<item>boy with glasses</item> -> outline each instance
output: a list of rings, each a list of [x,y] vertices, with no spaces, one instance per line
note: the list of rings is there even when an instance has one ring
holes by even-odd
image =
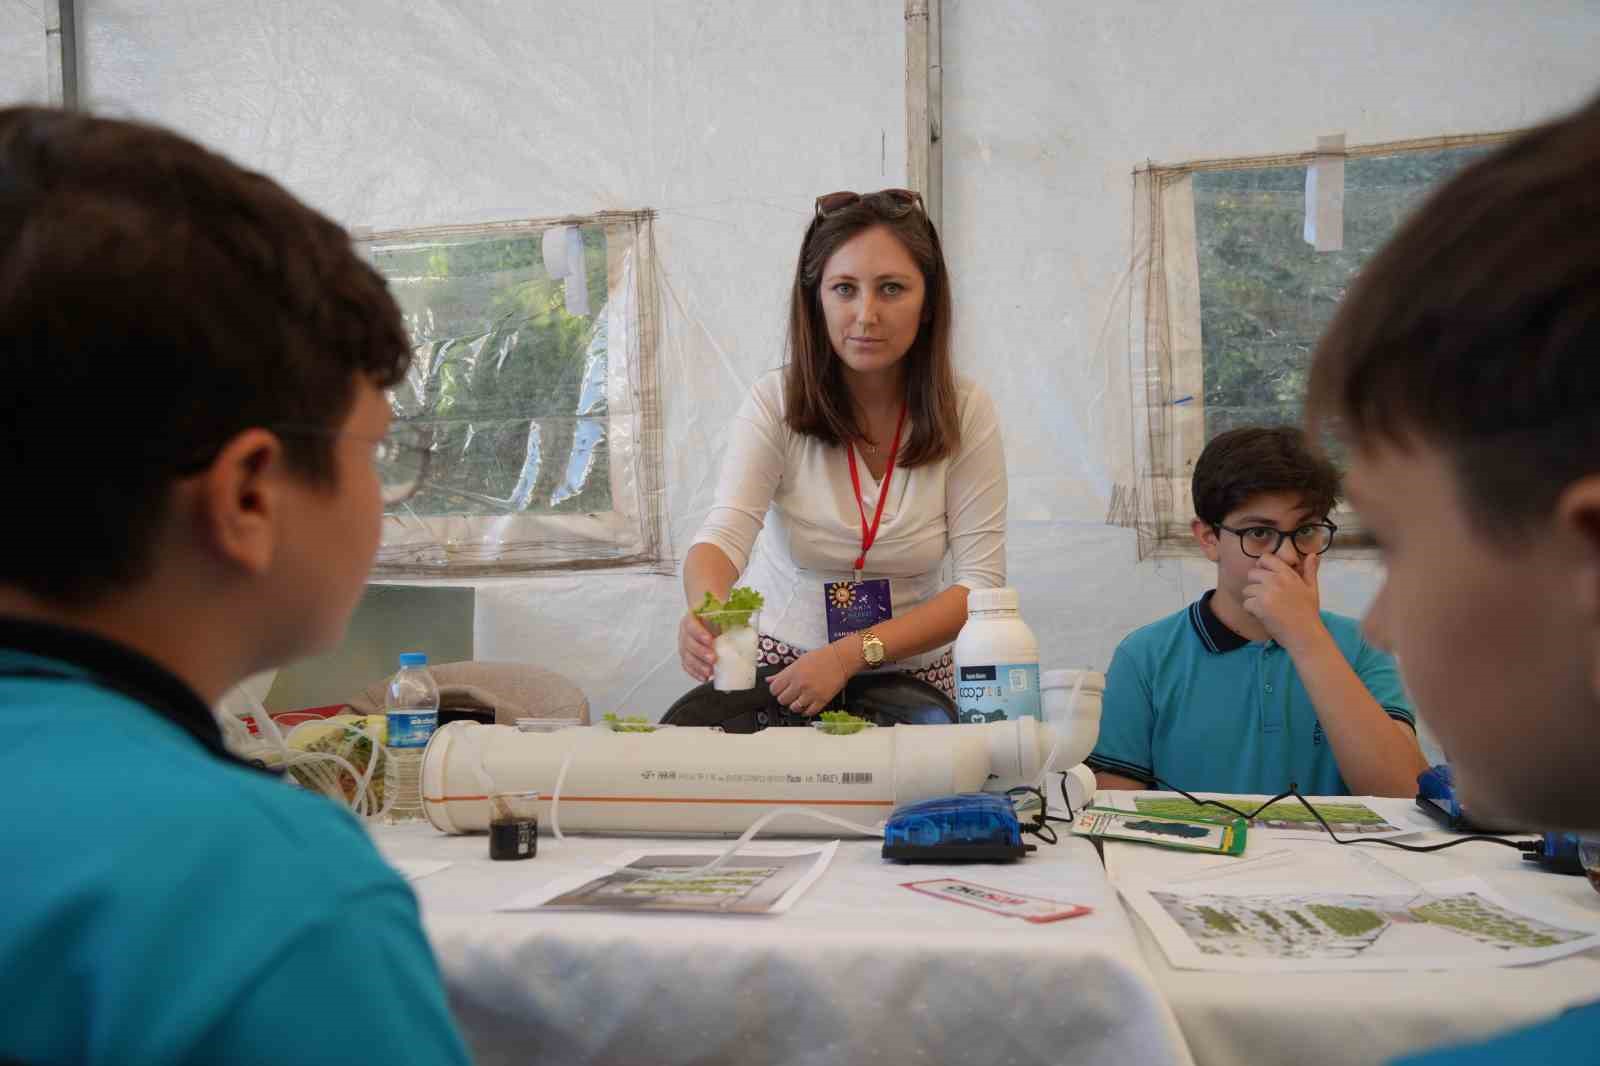
[[[1415,735],[1414,717],[1391,657],[1363,640],[1356,620],[1320,610],[1318,575],[1322,557],[1332,546],[1337,527],[1327,519],[1339,495],[1339,474],[1327,460],[1313,453],[1298,428],[1238,428],[1215,437],[1204,450],[1193,471],[1194,538],[1217,568],[1217,587],[1178,613],[1137,630],[1122,641],[1108,671],[1099,740],[1088,762],[1101,788],[1124,789],[1173,786],[1184,790],[1273,795],[1295,785],[1306,795],[1415,795],[1417,775],[1427,768]]]
[[[391,428],[385,389],[401,381],[412,358],[398,310],[382,279],[353,252],[347,233],[270,182],[166,130],[49,109],[0,109],[0,482],[10,505],[0,533],[0,772],[7,793],[0,842],[5,868],[0,924],[0,999],[14,1007],[0,1031],[0,1062],[142,1064],[324,1062],[462,1064],[466,1059],[411,892],[347,811],[232,757],[210,707],[245,676],[339,643],[378,545],[383,506],[416,489],[427,454]]]

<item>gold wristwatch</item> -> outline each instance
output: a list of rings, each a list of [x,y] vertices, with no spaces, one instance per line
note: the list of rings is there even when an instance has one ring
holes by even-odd
[[[868,668],[874,669],[882,665],[885,659],[885,645],[879,637],[870,631],[861,633],[861,652],[863,660]]]

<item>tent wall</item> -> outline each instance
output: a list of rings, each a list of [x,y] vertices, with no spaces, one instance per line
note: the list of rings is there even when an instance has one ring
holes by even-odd
[[[98,0],[79,11],[81,92],[90,107],[169,123],[270,174],[347,225],[382,228],[655,207],[664,320],[661,358],[670,543],[681,558],[709,504],[721,449],[717,433],[754,377],[780,362],[785,290],[814,195],[905,182],[903,0],[839,0],[797,5],[718,0],[533,5],[347,0],[334,4],[244,4],[213,0]],[[1360,0],[1062,3],[1051,0],[943,0],[944,236],[955,282],[958,366],[990,387],[1004,419],[1011,483],[1010,569],[1049,665],[1104,664],[1126,630],[1182,606],[1211,580],[1202,561],[1136,561],[1134,533],[1104,524],[1113,485],[1131,475],[1128,307],[1132,169],[1138,163],[1309,149],[1319,134],[1343,131],[1350,143],[1518,127],[1576,104],[1595,89],[1600,10],[1591,4]],[[477,582],[476,654],[558,667],[584,687],[596,709],[656,714],[688,684],[676,663],[677,581],[649,574],[599,573]],[[14,98],[44,96],[38,16],[17,2],[0,8],[0,91]],[[1374,590],[1375,564],[1357,559],[1324,567],[1324,603],[1359,614]],[[10,61],[33,55],[34,75]]]
[[[1170,2],[1054,3],[1043,0],[944,0],[945,244],[957,275],[958,336],[963,364],[989,381],[1008,425],[1007,454],[1011,482],[1010,569],[1048,660],[1105,665],[1122,634],[1193,599],[1215,579],[1204,559],[1136,561],[1134,533],[1104,524],[1113,485],[1133,481],[1128,341],[1133,168],[1140,164],[1311,150],[1318,135],[1343,131],[1350,145],[1507,129],[1535,123],[1599,92],[1600,7],[1585,3],[1421,2]],[[1336,552],[1321,572],[1324,607],[1359,616],[1377,589],[1377,564],[1369,559],[1340,561]]]
[[[9,0],[9,4],[0,4],[0,103],[45,103],[48,99],[46,44],[43,6],[48,0]]]

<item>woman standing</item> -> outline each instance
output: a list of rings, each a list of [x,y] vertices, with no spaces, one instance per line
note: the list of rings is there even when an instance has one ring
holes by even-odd
[[[787,366],[758,379],[733,424],[715,502],[686,559],[683,580],[689,608],[680,624],[680,656],[686,673],[703,682],[712,675],[713,637],[692,611],[709,591],[720,599],[741,582],[764,594],[759,664],[783,669],[766,679],[776,700],[793,711],[811,716],[826,708],[853,674],[879,666],[911,673],[954,696],[950,645],[966,620],[968,591],[1005,585],[1006,478],[1001,437],[992,401],[979,384],[954,376],[950,359],[951,297],[940,241],[916,193],[894,189],[861,195],[847,191],[819,197],[801,246],[790,301]]]

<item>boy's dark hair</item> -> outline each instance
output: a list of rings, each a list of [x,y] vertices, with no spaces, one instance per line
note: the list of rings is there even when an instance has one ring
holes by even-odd
[[[50,602],[83,605],[150,570],[152,548],[175,477],[210,460],[225,443],[248,427],[296,426],[303,431],[282,438],[289,463],[315,485],[331,483],[333,437],[304,429],[338,430],[353,404],[356,374],[387,388],[403,378],[411,357],[401,317],[383,279],[354,253],[346,232],[269,181],[165,129],[37,107],[0,110],[0,489],[10,501],[0,535],[0,581]]]
[[[1574,114],[1530,131],[1468,168],[1432,196],[1361,273],[1317,349],[1310,377],[1308,411],[1313,434],[1325,423],[1352,445],[1379,439],[1403,447],[1413,438],[1438,446],[1452,463],[1470,513],[1488,534],[1510,535],[1547,515],[1567,484],[1600,470],[1600,98]]]
[[[960,419],[950,347],[952,308],[950,284],[938,233],[922,207],[896,199],[888,190],[866,194],[848,206],[813,217],[803,238],[791,289],[785,377],[786,422],[792,430],[836,445],[862,437],[844,380],[842,362],[832,347],[821,302],[820,285],[824,265],[843,244],[872,227],[881,226],[893,233],[915,261],[926,283],[920,331],[905,356],[909,431],[896,464],[907,469],[953,455],[960,447]]]
[[[1335,465],[1310,447],[1303,432],[1295,426],[1241,427],[1219,434],[1208,443],[1195,465],[1192,480],[1192,493],[1196,516],[1214,527],[1249,499],[1263,494],[1289,492],[1299,495],[1304,509],[1321,519],[1332,511],[1340,495],[1340,475]]]

